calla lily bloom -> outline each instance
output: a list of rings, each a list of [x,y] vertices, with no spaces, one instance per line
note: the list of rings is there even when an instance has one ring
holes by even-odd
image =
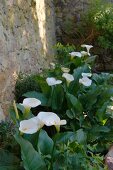
[[[58,85],[56,84],[61,84],[63,82],[61,80],[57,80],[53,77],[48,78],[50,77],[48,77],[46,80],[46,81],[49,86]]]
[[[31,134],[36,133],[39,129],[40,131],[40,127],[41,128],[45,125],[37,118],[39,117],[35,117],[27,120],[22,120],[20,123],[19,131],[23,132],[21,133]]]
[[[58,115],[52,112],[39,112],[38,116],[37,116],[40,120],[42,122],[47,126],[52,126],[53,124],[56,128],[58,132],[60,129],[60,125],[65,125],[66,124],[66,120],[59,120],[61,119],[57,116]]]
[[[39,112],[39,114],[35,117],[31,118],[27,120],[23,120],[20,122],[19,131],[23,133],[30,134],[36,133],[39,130],[45,125],[48,126],[52,126],[53,124],[56,128],[58,132],[60,130],[60,126],[63,125],[67,124],[66,123],[66,120],[60,120],[60,119],[55,113],[51,112]]]
[[[68,53],[70,54],[72,58],[76,56],[80,58],[82,57],[82,54],[79,52],[70,52],[72,53]]]
[[[41,105],[41,101],[35,98],[26,98],[22,101],[24,102],[20,105],[22,105],[27,109],[34,108],[40,105]]]
[[[64,77],[67,81],[67,82],[71,83],[70,82],[74,80],[74,79],[73,75],[72,75],[68,73],[63,73],[62,77]]]
[[[85,47],[87,50],[88,55],[90,56],[90,52],[89,54],[90,49],[94,46],[90,45],[83,44],[82,46],[81,44],[81,47]]]
[[[84,56],[90,55],[88,53],[88,52],[85,51],[81,51],[81,55]]]
[[[64,73],[68,73],[70,70],[70,69],[65,67],[61,67],[61,69]]]
[[[84,77],[80,79],[79,78],[79,83],[80,83],[87,87],[90,86],[91,86],[92,82],[92,80],[85,76],[86,77]]]
[[[85,77],[91,77],[92,75],[92,73],[82,73],[82,76]]]

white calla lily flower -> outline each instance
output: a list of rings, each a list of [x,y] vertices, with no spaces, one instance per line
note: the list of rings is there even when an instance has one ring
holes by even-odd
[[[49,86],[58,85],[56,84],[61,84],[63,82],[61,80],[57,80],[53,77],[48,78],[50,77],[48,77],[46,80],[46,81]]]
[[[68,53],[70,54],[72,58],[76,56],[77,57],[81,58],[82,56],[83,55],[79,52],[70,52],[72,53]]]
[[[24,102],[20,105],[22,105],[26,108],[28,109],[37,107],[37,106],[41,105],[41,101],[35,98],[26,98],[22,101]]]
[[[40,120],[42,122],[47,126],[51,126],[54,125],[59,132],[60,126],[61,125],[65,125],[66,124],[66,120],[59,120],[61,119],[57,116],[58,115],[52,112],[39,112],[38,116],[37,116]]]
[[[84,56],[90,55],[88,53],[88,52],[85,51],[81,51],[81,55]]]
[[[92,75],[92,73],[82,73],[82,76],[85,77],[91,77]]]
[[[86,77],[84,77],[80,79],[79,78],[79,83],[80,83],[87,87],[91,86],[92,82],[92,80],[85,76]]]
[[[90,49],[94,46],[90,45],[83,44],[82,46],[81,44],[81,47],[85,47],[87,50],[88,55],[90,56],[90,52],[89,54]]]
[[[20,123],[19,131],[26,134],[31,134],[35,133],[43,127],[44,125],[37,117],[33,117],[33,118],[26,120],[22,120]]]
[[[67,81],[67,82],[71,83],[70,82],[74,80],[74,79],[73,75],[72,75],[68,73],[63,73],[62,77],[64,77]]]
[[[68,73],[70,70],[70,69],[65,67],[61,67],[61,69],[64,73]]]

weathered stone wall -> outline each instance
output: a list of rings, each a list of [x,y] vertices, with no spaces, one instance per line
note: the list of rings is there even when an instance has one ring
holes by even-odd
[[[85,11],[88,5],[89,0],[55,0],[55,4],[56,20],[56,31],[57,41],[64,43],[74,43],[76,38],[76,24],[79,22],[80,18],[81,12]]]
[[[49,64],[54,54],[53,48],[52,48],[55,43],[55,39],[54,12],[54,8],[52,0],[24,0],[0,0],[0,106],[5,110],[13,98],[13,92],[15,83],[17,76],[20,71],[24,73],[39,72],[44,68],[48,67]]]

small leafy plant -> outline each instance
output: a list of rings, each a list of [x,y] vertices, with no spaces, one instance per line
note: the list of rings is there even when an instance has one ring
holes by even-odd
[[[14,124],[10,121],[3,121],[1,122],[0,123],[0,169],[3,170],[7,170],[5,169],[12,170],[21,170],[23,169],[21,165],[21,161],[19,157],[20,152],[19,150],[19,146],[15,140],[13,135],[13,131],[15,131]]]

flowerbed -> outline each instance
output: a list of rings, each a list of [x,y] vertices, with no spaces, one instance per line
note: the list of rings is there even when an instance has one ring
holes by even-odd
[[[113,128],[112,124],[113,114],[113,88],[112,83],[113,75],[108,73],[102,73],[100,74],[92,73],[92,67],[94,62],[95,56],[92,56],[90,52],[92,46],[88,45],[82,45],[80,50],[86,49],[85,51],[75,52],[69,50],[65,51],[66,57],[64,61],[63,59],[64,49],[59,51],[61,63],[51,63],[52,68],[47,70],[42,74],[35,76],[35,80],[40,90],[27,92],[22,95],[24,99],[22,99],[21,103],[13,103],[13,106],[10,111],[10,115],[14,123],[14,137],[21,148],[21,167],[27,170],[38,170],[42,169],[55,170],[73,170],[77,169],[92,170],[96,170],[107,169],[104,163],[104,157],[113,140]]]

